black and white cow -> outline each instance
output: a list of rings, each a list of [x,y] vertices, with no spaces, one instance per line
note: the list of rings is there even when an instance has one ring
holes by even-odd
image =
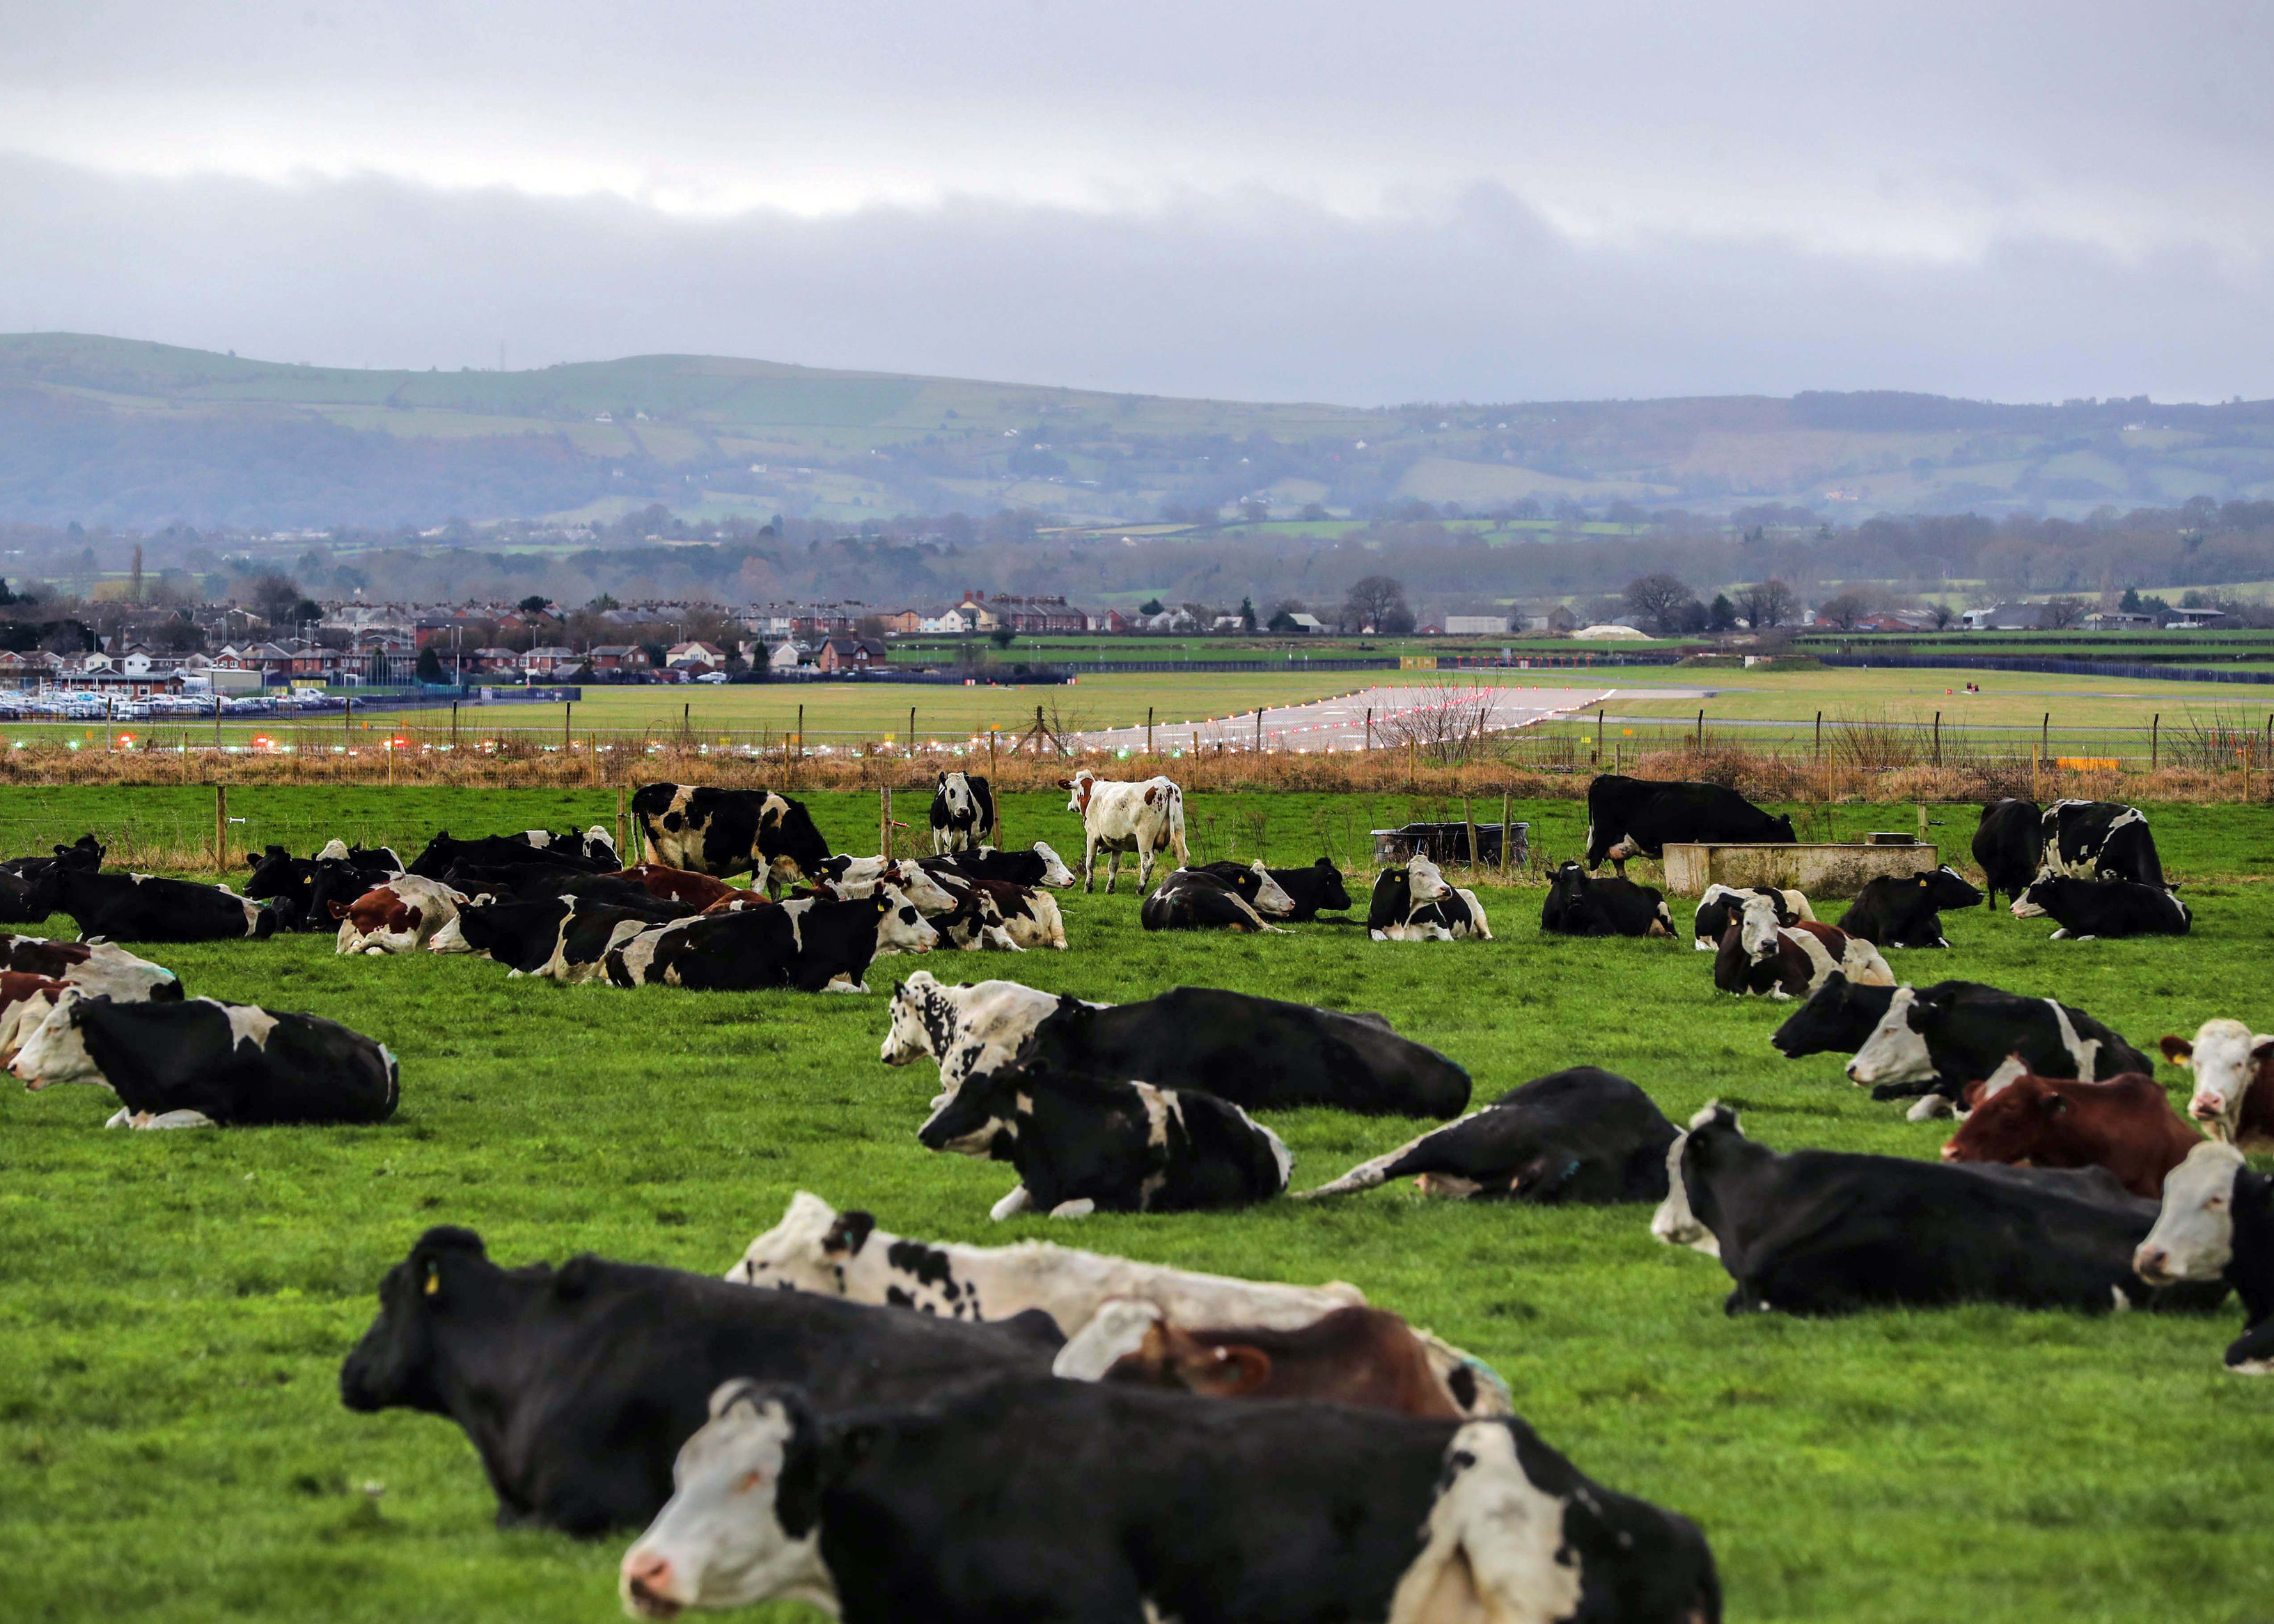
[[[45,1020],[19,1048],[9,1069],[32,1090],[76,1083],[109,1088],[123,1103],[109,1125],[143,1128],[378,1123],[392,1116],[399,1098],[396,1059],[382,1044],[334,1022],[309,1014],[284,1013],[209,999],[122,1003],[67,989]]]
[[[1293,910],[1286,916],[1291,922],[1310,922],[1322,912],[1342,912],[1355,906],[1345,887],[1343,873],[1323,854],[1306,868],[1268,868],[1269,876],[1290,897]]]
[[[1243,893],[1239,883],[1206,869],[1177,868],[1166,876],[1141,902],[1140,919],[1144,930],[1224,929],[1236,933],[1276,933],[1279,929]],[[1265,880],[1286,913],[1292,913],[1292,902],[1259,871],[1247,878]]]
[[[1541,932],[1581,936],[1670,937],[1674,935],[1670,912],[1659,891],[1617,876],[1591,877],[1583,865],[1574,861],[1562,865],[1553,875],[1541,912]]]
[[[804,804],[768,790],[735,790],[666,783],[641,786],[631,796],[630,808],[648,843],[647,861],[723,877],[749,870],[778,889],[797,881],[821,877],[821,865],[832,854]]]
[[[1727,927],[1713,965],[1713,983],[1719,991],[1742,996],[1748,994],[1783,999],[1812,995],[1836,972],[1852,985],[1894,987],[1896,978],[1872,943],[1812,921],[1780,926],[1781,904],[1771,897],[1755,894],[1744,898],[1737,917]]]
[[[1273,921],[1291,918],[1296,911],[1296,903],[1260,859],[1244,865],[1230,859],[1176,870],[1176,874],[1204,874],[1219,880],[1235,891],[1257,914]]]
[[[933,850],[936,854],[987,847],[993,838],[996,823],[995,804],[987,778],[959,771],[937,772],[929,817]]]
[[[2230,1373],[2254,1376],[2274,1374],[2274,1176],[2249,1170],[2241,1152],[2231,1145],[2206,1140],[2166,1176],[2159,1210],[2152,1228],[2135,1251],[2134,1267],[2143,1282],[2158,1286],[2187,1282],[2202,1287],[2222,1282],[2233,1286],[2245,1310],[2245,1332],[2225,1350],[2225,1365]]]
[[[953,853],[920,860],[921,866],[937,872],[943,870],[1031,887],[1071,888],[1076,882],[1073,872],[1047,844],[1037,841],[1027,851],[1006,851],[991,848]]]
[[[2164,872],[2145,815],[2136,808],[2115,802],[2061,800],[2044,808],[2041,817],[2042,853],[2039,873],[2064,875],[2088,881],[2120,880],[2157,889],[2165,887]]]
[[[1667,1192],[1667,1150],[1677,1132],[1646,1094],[1629,1079],[1590,1065],[1545,1075],[1510,1091],[1487,1107],[1359,1165],[1339,1178],[1297,1197],[1305,1199],[1367,1190],[1398,1178],[1415,1176],[1424,1193],[1463,1199],[1514,1199],[1545,1204],[1658,1200]]]
[[[1370,896],[1367,925],[1370,938],[1378,941],[1449,941],[1464,938],[1493,939],[1485,912],[1472,890],[1450,886],[1433,861],[1417,854],[1403,865],[1384,869],[1376,879]]]
[[[1986,905],[1994,908],[1999,891],[2015,899],[2041,869],[2044,855],[2044,831],[2041,811],[2035,801],[2005,798],[1984,803],[1970,847],[1976,864],[1984,872]]]
[[[805,992],[866,993],[865,972],[880,951],[930,951],[938,935],[907,899],[888,888],[867,898],[847,901],[795,901],[737,912],[700,915],[645,929],[607,951],[605,976],[614,986],[670,985],[701,990],[743,990],[785,986]]]
[[[2129,1072],[2153,1074],[2153,1062],[2114,1032],[2084,1012],[2051,999],[2022,996],[1977,983],[1951,981],[1924,989],[1904,985],[1882,994],[1887,1004],[1845,1068],[1850,1081],[1871,1087],[1874,1100],[1933,1095],[1954,1105],[1963,1100],[1968,1083],[1989,1078],[2010,1056],[2018,1056],[2028,1071],[2040,1076],[2098,1082]],[[1875,989],[1856,987],[1843,993],[1845,999],[1860,1000]],[[1796,1054],[1779,1034],[1777,1045],[1789,1056]]]
[[[2192,923],[2189,912],[2175,893],[2161,887],[2118,879],[2090,881],[2047,872],[2035,879],[2010,907],[2014,918],[2051,916],[2059,927],[2050,939],[2090,940],[2151,935],[2187,935]]]
[[[122,1003],[145,1000],[179,1001],[184,996],[180,981],[171,971],[107,942],[74,943],[0,932],[0,968],[61,981],[92,995],[102,995]]]
[[[71,845],[55,845],[49,856],[29,856],[0,861],[0,923],[39,923],[52,911],[52,891],[41,883],[45,875],[59,866],[91,872],[99,870],[108,849],[88,832]]]
[[[66,914],[77,923],[83,936],[132,941],[185,942],[267,937],[275,932],[277,920],[267,907],[221,886],[133,874],[109,874],[56,866],[41,877],[35,886],[51,904],[47,912]]]
[[[808,883],[817,890],[824,885],[830,887],[830,899],[842,900],[871,895],[882,885],[894,888],[927,916],[946,913],[959,906],[968,887],[960,888],[953,880],[954,870],[937,871],[921,863],[903,860],[839,854],[817,866],[819,871],[809,876]]]
[[[578,1256],[561,1267],[498,1267],[471,1230],[431,1228],[380,1283],[380,1311],[340,1371],[342,1402],[359,1413],[403,1407],[456,1421],[477,1452],[498,1502],[499,1526],[546,1526],[585,1537],[646,1522],[671,1494],[673,1454],[704,1419],[708,1392],[732,1375],[800,1382],[825,1406],[915,1402],[953,1383],[1001,1372],[1046,1373],[1058,1338],[1038,1315],[1009,1326],[960,1323],[800,1293],[759,1292],[697,1274]]]
[[[1669,1157],[1669,1191],[1651,1227],[1658,1238],[1715,1254],[1735,1282],[1725,1309],[1825,1316],[1882,1306],[1936,1306],[1973,1301],[2096,1312],[2160,1303],[2133,1272],[2133,1252],[2153,1222],[2155,1204],[2127,1194],[2105,1170],[2031,1169],[1811,1150],[1781,1154],[1743,1135],[1735,1111],[1717,1102],[1698,1112]],[[2160,1305],[2201,1309],[2214,1305],[2200,1289],[2163,1299]]]
[[[650,897],[646,906],[629,906],[572,896],[524,903],[502,903],[461,910],[453,926],[435,935],[427,946],[437,952],[472,951],[508,965],[512,977],[531,976],[571,985],[606,979],[608,954],[643,932],[691,915],[684,905]]]
[[[948,897],[952,906],[946,913],[923,909],[946,941],[967,951],[975,948],[1065,950],[1068,944],[1061,910],[1048,890],[989,879],[951,869],[931,870],[915,868],[912,876]],[[911,891],[910,897],[922,908],[922,900]]]
[[[1328,1107],[1365,1114],[1449,1117],[1467,1105],[1472,1084],[1466,1071],[1441,1053],[1397,1034],[1380,1016],[1324,1010],[1226,989],[1183,987],[1148,1000],[1113,1006],[1045,994],[1005,981],[949,988],[919,970],[896,993],[883,1059],[899,1065],[926,1053],[940,1057],[943,1101],[969,1082],[1018,1062],[1115,1081],[1147,1081],[1186,1094],[1208,1093],[1252,1110]]]
[[[462,840],[442,831],[434,836],[405,871],[414,876],[440,880],[456,866],[498,868],[533,866],[599,874],[614,872],[622,867],[604,837],[593,843],[594,855],[585,855],[584,844],[550,836],[540,831]],[[531,839],[531,834],[544,837],[541,843]]]
[[[1806,896],[1798,890],[1766,887],[1735,887],[1716,883],[1707,886],[1693,915],[1693,948],[1702,951],[1717,951],[1729,925],[1741,916],[1746,899],[1758,897],[1768,901],[1774,910],[1779,926],[1815,921],[1816,917]]]
[[[852,1624],[992,1624],[1013,1619],[1287,1624],[1294,1620],[1593,1620],[1601,1624],[1715,1624],[1721,1615],[1719,1581],[1706,1538],[1690,1522],[1590,1481],[1518,1418],[1458,1422],[1321,1402],[1221,1402],[1138,1386],[1015,1379],[945,1396],[933,1405],[824,1421],[797,1390],[735,1380],[712,1395],[711,1420],[680,1452],[672,1500],[621,1559],[620,1590],[636,1618],[798,1597]]]
[[[1930,874],[1877,876],[1867,882],[1839,922],[1841,930],[1886,949],[1948,949],[1939,919],[1940,910],[1972,907],[1982,901],[1984,894],[1946,863]]]
[[[1608,858],[1623,876],[1625,860],[1637,856],[1660,858],[1667,843],[1793,844],[1796,838],[1790,816],[1767,814],[1732,789],[1705,783],[1646,780],[1605,773],[1591,780],[1588,792],[1588,827],[1585,865],[1593,872]]]
[[[1010,1162],[1020,1174],[1020,1184],[990,1211],[998,1222],[1030,1208],[1058,1217],[1082,1217],[1093,1212],[1167,1212],[1240,1207],[1276,1197],[1285,1190],[1293,1159],[1283,1142],[1239,1108],[1210,1094],[1039,1069],[1022,1064],[966,1083],[918,1132],[925,1148]]]
[[[244,892],[248,898],[268,901],[280,930],[307,931],[332,929],[336,917],[329,912],[332,902],[347,903],[404,871],[392,852],[382,848],[370,853],[335,839],[312,858],[297,858],[281,846],[270,844],[262,853],[245,858],[250,871]]]

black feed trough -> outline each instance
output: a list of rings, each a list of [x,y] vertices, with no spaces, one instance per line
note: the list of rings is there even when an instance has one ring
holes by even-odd
[[[1470,862],[1468,825],[1458,823],[1411,823],[1397,829],[1371,831],[1376,862],[1395,863],[1419,854],[1439,864]],[[1476,824],[1477,861],[1481,866],[1498,866],[1502,861],[1502,825],[1480,821]],[[1510,826],[1510,848],[1509,857],[1510,866],[1524,866],[1528,857],[1528,823],[1519,822]]]

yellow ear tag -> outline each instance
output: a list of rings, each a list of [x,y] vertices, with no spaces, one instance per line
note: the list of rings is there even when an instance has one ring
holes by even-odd
[[[439,1272],[430,1266],[424,1289],[424,1295],[431,1296],[438,1294],[440,1287]]]

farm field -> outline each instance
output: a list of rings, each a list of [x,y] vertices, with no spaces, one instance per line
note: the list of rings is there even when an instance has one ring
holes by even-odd
[[[867,998],[556,989],[469,959],[337,959],[324,936],[153,950],[199,993],[323,1013],[382,1039],[402,1057],[403,1109],[378,1129],[103,1133],[109,1102],[87,1089],[0,1097],[0,1542],[13,1619],[597,1620],[614,1617],[618,1540],[495,1531],[478,1460],[451,1423],[403,1412],[360,1417],[337,1402],[337,1365],[375,1312],[378,1278],[430,1223],[471,1225],[502,1263],[563,1259],[576,1251],[720,1273],[802,1188],[909,1235],[995,1242],[1036,1236],[1181,1265],[1303,1282],[1340,1278],[1495,1364],[1543,1434],[1600,1480],[1698,1517],[1716,1546],[1732,1620],[2243,1620],[2263,1617],[2274,1563],[2254,1531],[2274,1389],[2224,1374],[2218,1357],[2240,1316],[2079,1318],[1979,1307],[1815,1323],[1721,1312],[1728,1282],[1713,1260],[1653,1242],[1645,1207],[1566,1210],[1427,1203],[1397,1188],[1321,1206],[1277,1203],[1241,1214],[988,1222],[1008,1169],[922,1152],[913,1140],[935,1073],[877,1064],[890,984],[915,967],[1121,1001],[1205,983],[1383,1014],[1471,1068],[1480,1101],[1540,1073],[1588,1060],[1635,1078],[1677,1119],[1719,1096],[1766,1142],[1931,1157],[1946,1131],[1869,1101],[1829,1056],[1786,1063],[1765,1041],[1787,1006],[1718,997],[1689,944],[1542,938],[1537,888],[1482,888],[1500,939],[1488,944],[1374,944],[1353,925],[1322,923],[1265,939],[1145,935],[1127,887],[1113,898],[1065,894],[1070,953],[880,960]],[[2152,806],[2150,820],[2197,916],[2188,939],[2050,944],[2047,921],[1946,914],[1954,952],[1895,958],[1917,980],[1964,976],[2082,1005],[2143,1046],[2218,1013],[2260,1019],[2274,996],[2274,832],[2257,809]],[[241,789],[252,838],[388,838],[610,821],[613,793]],[[1193,800],[1195,853],[1359,861],[1365,829],[1442,810],[1395,797],[1219,795]],[[133,818],[211,816],[207,793],[61,789],[0,795],[0,838],[12,853]],[[1419,1124],[1315,1111],[1272,1114],[1306,1189],[1413,1135]],[[1010,838],[1079,851],[1075,822],[1055,796],[1006,796]],[[807,798],[835,846],[874,849],[873,796]],[[1585,809],[1557,801],[1518,808],[1555,857],[1577,847]],[[1841,807],[1839,828],[1909,827],[1912,808]],[[1938,836],[1961,852],[1973,819],[1957,808]]]

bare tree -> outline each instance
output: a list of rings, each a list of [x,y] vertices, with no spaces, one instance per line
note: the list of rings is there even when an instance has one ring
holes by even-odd
[[[1401,635],[1412,631],[1415,619],[1407,604],[1403,583],[1385,575],[1368,575],[1353,583],[1346,594],[1343,613],[1345,630],[1361,630],[1370,627],[1382,635]]]
[[[1863,594],[1850,591],[1840,594],[1823,601],[1818,606],[1818,614],[1842,631],[1853,630],[1858,621],[1871,613],[1871,605]]]
[[[1648,628],[1662,636],[1680,631],[1688,607],[1697,597],[1684,582],[1671,574],[1657,573],[1638,578],[1628,584],[1623,593],[1627,608],[1647,623]]]
[[[1957,613],[1946,604],[1939,601],[1929,605],[1928,612],[1934,628],[1939,631],[1946,629],[1958,618]]]
[[[2046,629],[2067,629],[2081,623],[2090,607],[2082,598],[2063,594],[2049,599],[2042,607],[2040,613],[2040,626]]]
[[[1773,577],[1765,582],[1740,588],[1735,603],[1740,614],[1755,632],[1771,630],[1792,618],[1799,605],[1792,589],[1780,578]]]
[[[1376,723],[1374,732],[1376,743],[1388,748],[1415,750],[1421,758],[1442,763],[1456,763],[1473,759],[1483,750],[1488,735],[1496,731],[1497,697],[1488,692],[1459,695],[1441,705],[1427,706]]]

